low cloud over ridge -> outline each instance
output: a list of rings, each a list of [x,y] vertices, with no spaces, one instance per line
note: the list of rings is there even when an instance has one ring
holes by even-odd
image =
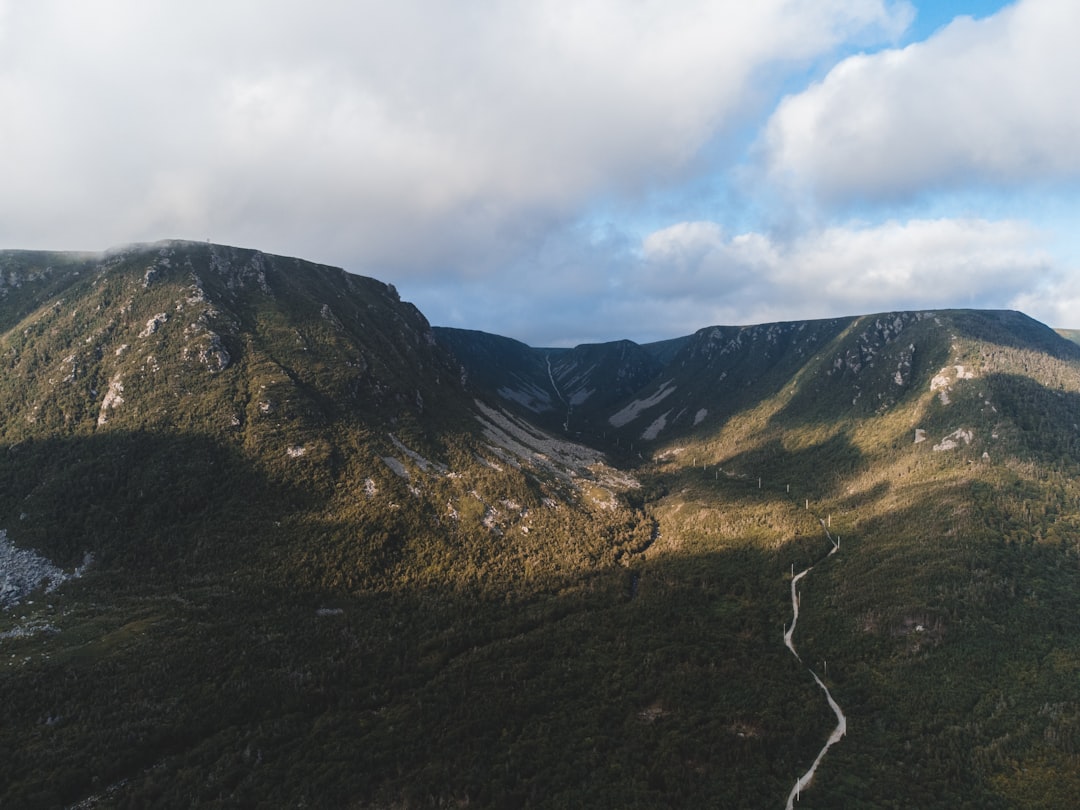
[[[209,239],[327,262],[393,282],[436,323],[494,331],[546,345],[628,337],[641,340],[676,335],[713,323],[824,316],[905,307],[1018,306],[1055,325],[1072,326],[1080,240],[1069,241],[1080,185],[1074,50],[1067,41],[1080,12],[1066,0],[1021,0],[977,21],[959,18],[924,41],[898,48],[923,0],[672,0],[540,0],[536,3],[314,0],[303,7],[277,2],[16,2],[0,0],[0,177],[0,246],[85,250],[168,237]],[[1055,196],[1056,222],[1032,199],[1048,187]]]

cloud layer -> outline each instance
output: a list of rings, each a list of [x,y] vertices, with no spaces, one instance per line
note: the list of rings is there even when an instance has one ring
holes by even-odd
[[[1080,5],[1066,0],[1025,0],[982,21],[960,18],[926,42],[843,60],[819,83],[783,101],[765,129],[764,142],[773,179],[798,185],[830,201],[859,201],[909,197],[937,189],[976,186],[1015,188],[1037,183],[1074,185],[1080,176],[1080,93],[1070,78],[1080,74],[1080,52],[1074,40],[1080,25]]]
[[[745,324],[899,310],[955,307],[1000,308],[1026,301],[1031,290],[1060,285],[1063,280],[1039,240],[1040,234],[1024,222],[940,219],[864,225],[852,224],[808,232],[787,241],[756,232],[728,235],[719,223],[704,221],[680,223],[649,234],[639,245],[585,249],[564,264],[562,274],[532,277],[526,274],[517,286],[522,306],[559,308],[568,343],[600,341],[613,322],[628,325],[643,340],[687,333],[710,324]],[[531,331],[519,307],[496,311],[494,301],[513,297],[508,289],[495,295],[467,287],[470,299],[484,302],[484,317],[498,325],[493,331],[519,336],[527,342],[542,342],[543,334]],[[583,274],[594,252],[619,259],[602,274]],[[574,278],[610,280],[604,289],[577,283],[578,296],[566,294],[575,289]],[[463,326],[480,313],[470,312],[452,325]]]
[[[550,224],[574,217],[594,194],[632,194],[679,174],[703,147],[758,101],[755,84],[775,65],[802,64],[853,36],[896,33],[905,15],[877,0],[763,0],[753,3],[556,0],[531,2],[313,2],[147,3],[113,0],[90,5],[72,0],[45,0],[5,6],[0,63],[0,103],[9,114],[0,130],[0,168],[7,187],[0,204],[1,237],[56,246],[55,217],[67,223],[65,243],[84,246],[173,234],[286,246],[408,274],[496,264],[525,246],[535,247]]]
[[[486,329],[548,345],[590,340],[666,337],[709,325],[916,307],[1024,305],[1033,315],[1067,325],[1074,288],[1069,258],[1054,253],[1037,213],[997,204],[1006,194],[1051,188],[1071,211],[1080,182],[1080,104],[1070,81],[1080,62],[1067,38],[1080,21],[1072,0],[1023,0],[982,21],[959,19],[926,41],[894,48],[916,10],[904,0],[613,0],[311,1],[303,6],[278,0],[160,2],[51,0],[28,3],[0,0],[0,246],[87,249],[166,237],[205,238],[323,261],[393,282],[437,323]],[[973,189],[992,201],[989,210],[947,201]]]

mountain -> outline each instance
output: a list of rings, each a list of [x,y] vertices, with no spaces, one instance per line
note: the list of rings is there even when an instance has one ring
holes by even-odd
[[[307,734],[320,739],[311,756],[341,745],[340,734],[322,740],[315,727],[339,711],[388,728],[420,689],[434,689],[443,662],[503,634],[513,637],[558,606],[506,613],[505,602],[531,601],[639,543],[641,518],[616,500],[633,479],[608,467],[597,451],[550,436],[461,387],[461,368],[439,349],[426,319],[386,284],[297,260],[212,245],[170,242],[93,255],[3,253],[2,424],[0,527],[5,530],[4,604],[5,694],[14,696],[4,729],[0,790],[4,805],[54,807],[89,799],[110,805],[120,783],[136,805],[218,794],[221,788],[186,782],[177,774],[234,756],[236,739],[252,742],[243,763],[268,762],[243,787],[229,775],[229,792],[260,804],[276,801],[281,780],[262,776],[302,761],[283,751]],[[325,796],[344,796],[378,781],[360,772],[326,786]],[[68,581],[52,592],[26,591],[62,578]],[[160,771],[169,773],[170,789],[158,794]],[[551,536],[576,537],[553,548]],[[409,733],[397,745],[417,744]]]
[[[1075,343],[1080,343],[1080,330],[1070,329],[1057,329],[1057,333],[1063,337]]]
[[[741,327],[712,326],[663,344],[610,343],[544,350],[483,332],[435,328],[388,285],[322,265],[219,245],[171,241],[94,254],[0,251],[0,684],[6,699],[0,734],[0,805],[18,807],[237,806],[430,807],[778,807],[818,756],[837,721],[822,686],[846,715],[846,734],[824,754],[800,806],[1066,807],[1080,791],[1080,483],[1080,347],[1018,312],[907,312]]]
[[[612,404],[636,392],[653,380],[663,368],[663,349],[656,353],[629,340],[600,344],[587,344],[568,349],[535,349],[510,339],[478,332],[445,328],[435,328],[436,339],[461,362],[468,375],[479,389],[534,421],[580,436],[586,433],[596,440],[598,431],[602,434],[604,416]]]

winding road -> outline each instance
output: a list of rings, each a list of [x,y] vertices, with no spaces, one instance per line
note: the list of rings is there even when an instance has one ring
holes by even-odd
[[[814,680],[824,693],[827,701],[837,718],[837,725],[810,767],[796,782],[787,799],[786,810],[793,810],[794,802],[798,800],[802,790],[810,784],[817,769],[830,747],[837,743],[846,734],[847,720],[840,707],[833,698],[827,687],[813,670],[807,667]],[[810,566],[792,578],[791,585],[791,593],[793,616],[792,625],[784,630],[784,643],[796,658],[803,663],[793,643],[793,636],[799,615],[800,597],[797,584],[814,569]],[[839,542],[833,539],[824,521],[821,521],[823,530],[833,546],[826,558],[839,551]]]

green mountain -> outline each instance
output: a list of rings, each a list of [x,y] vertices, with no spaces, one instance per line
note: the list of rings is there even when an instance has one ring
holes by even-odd
[[[163,242],[96,255],[0,252],[0,682],[7,714],[0,731],[0,807],[270,806],[365,807],[780,807],[822,750],[843,711],[847,733],[822,756],[799,807],[1067,807],[1080,792],[1080,347],[1019,313],[964,311],[889,314],[745,327],[710,327],[674,341],[538,349],[485,333],[434,328],[388,285],[316,264],[206,243]]]
[[[569,349],[536,349],[511,339],[473,331],[441,327],[435,329],[437,340],[460,361],[477,389],[531,420],[579,437],[587,435],[594,440],[601,439],[605,430],[604,421],[611,405],[638,391],[656,377],[664,367],[664,348],[657,352],[628,340],[599,344],[585,344]]]

